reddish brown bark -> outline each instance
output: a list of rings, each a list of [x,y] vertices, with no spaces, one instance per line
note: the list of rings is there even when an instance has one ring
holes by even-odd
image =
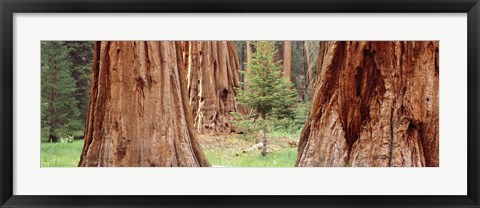
[[[284,77],[288,78],[290,80],[292,79],[291,74],[292,76],[292,41],[284,41],[283,58],[283,68],[284,66],[283,73]]]
[[[307,76],[308,88],[309,92],[312,92],[313,86],[313,65],[311,55],[310,45],[309,41],[305,41],[304,44],[305,53],[306,57],[307,71]]]
[[[202,134],[206,133],[213,134],[227,133],[236,132],[231,122],[234,118],[231,112],[237,112],[237,107],[235,101],[236,94],[235,89],[239,87],[240,67],[234,42],[230,41],[193,41],[189,43],[189,54],[187,75],[189,95],[194,117],[194,124],[197,131]]]
[[[179,42],[167,41],[162,42],[152,41],[135,42],[131,41],[95,42],[95,48],[93,70],[93,76],[84,146],[79,165],[96,167],[115,166],[206,166],[210,166],[197,141],[197,136],[193,127],[193,120],[188,102],[188,97],[184,78],[183,63]]]
[[[438,51],[439,43],[435,41],[423,41],[419,42],[408,41],[404,42],[325,42],[325,53],[319,57],[319,68],[320,72],[317,76],[315,91],[310,112],[300,138],[297,166],[430,166],[439,167],[439,85]]]

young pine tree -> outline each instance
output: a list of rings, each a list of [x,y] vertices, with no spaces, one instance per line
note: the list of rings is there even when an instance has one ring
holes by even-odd
[[[78,119],[80,114],[77,105],[77,101],[75,98],[76,88],[75,81],[71,75],[71,64],[68,58],[68,51],[61,41],[50,41],[41,43],[41,100],[42,132],[43,138],[48,137],[48,141],[52,142],[56,142],[59,137],[63,137],[71,134],[76,131],[81,131],[81,123]]]
[[[247,90],[239,90],[238,102],[248,108],[253,109],[255,113],[254,117],[265,119],[270,118],[282,119],[285,118],[290,118],[294,115],[292,107],[295,103],[296,92],[293,90],[292,83],[286,78],[282,77],[282,67],[280,62],[273,62],[276,51],[274,43],[270,41],[259,41],[254,43],[255,52],[251,54],[252,58],[251,62],[246,64],[252,69],[244,75],[249,79],[249,82],[245,83]]]
[[[293,85],[288,78],[283,77],[282,73],[283,69],[281,63],[273,61],[276,53],[274,42],[270,41],[259,41],[254,43],[255,51],[251,55],[251,61],[247,64],[250,69],[245,75],[248,81],[243,89],[239,89],[239,94],[236,100],[242,105],[254,111],[252,115],[254,122],[253,126],[260,131],[264,147],[261,155],[266,155],[266,132],[270,131],[271,125],[275,120],[286,119],[292,119],[294,115],[293,105],[295,104],[296,93],[293,89]]]

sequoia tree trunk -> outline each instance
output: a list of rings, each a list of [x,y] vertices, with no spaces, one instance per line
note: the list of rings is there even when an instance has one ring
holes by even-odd
[[[210,166],[197,140],[197,135],[194,130],[191,109],[188,104],[188,97],[184,78],[183,63],[179,42],[167,41],[162,42],[150,41],[135,42],[131,41],[95,42],[94,53],[93,75],[84,145],[79,166],[103,167],[108,166],[162,166]]]
[[[235,132],[235,129],[230,122],[235,118],[232,112],[237,112],[237,107],[235,101],[236,94],[235,89],[239,87],[240,71],[240,66],[237,55],[235,43],[231,41],[193,41],[189,43],[188,68],[187,76],[190,99],[190,104],[192,107],[194,118],[194,125],[198,133],[205,134],[215,134]]]
[[[439,166],[439,82],[438,53],[439,45],[438,41],[403,42],[325,42],[325,52],[323,57],[319,57],[320,72],[317,76],[315,91],[310,112],[300,138],[297,161],[296,166],[378,166],[382,167],[393,166]]]
[[[291,80],[292,68],[292,42],[290,41],[284,41],[283,60],[283,68],[284,66],[283,73],[284,77],[289,78],[287,79]]]
[[[310,66],[309,71],[309,92],[312,97],[315,89],[315,78],[316,79],[320,79],[321,73],[320,75],[320,70],[316,70],[315,75],[313,72],[313,66]],[[329,42],[324,41],[320,41],[319,43],[317,59],[317,69],[321,69],[323,68],[319,67],[323,65],[324,57],[325,57],[326,45]]]

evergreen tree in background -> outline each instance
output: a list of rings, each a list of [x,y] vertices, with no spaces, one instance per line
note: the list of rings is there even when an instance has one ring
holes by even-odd
[[[254,110],[257,117],[265,119],[269,116],[273,118],[290,118],[293,114],[292,107],[295,103],[296,94],[290,81],[282,76],[282,67],[279,62],[273,61],[276,53],[275,44],[271,41],[259,41],[254,43],[255,51],[252,55],[252,62],[247,64],[251,69],[251,71],[246,73],[246,76],[249,81],[246,85],[248,90],[240,90],[237,99],[243,105]]]
[[[293,89],[293,86],[289,79],[283,76],[283,68],[279,61],[275,61],[275,56],[277,53],[274,42],[270,41],[256,41],[254,44],[255,51],[251,55],[251,61],[247,63],[249,70],[245,75],[248,82],[244,84],[243,90],[239,88],[239,93],[237,97],[237,102],[246,107],[253,110],[251,117],[241,118],[238,124],[256,132],[262,143],[262,156],[266,156],[268,151],[267,144],[267,132],[270,132],[275,125],[276,121],[289,120],[293,120],[295,113],[293,107],[295,103],[296,93]]]
[[[83,133],[83,129],[81,123],[78,119],[80,115],[75,97],[77,91],[75,79],[72,76],[72,70],[71,63],[68,56],[68,48],[60,41],[41,42],[41,114],[42,138],[47,138],[51,142],[56,142],[59,138],[74,134],[79,134]]]
[[[88,109],[89,98],[92,73],[93,47],[93,41],[65,41],[63,45],[67,46],[68,53],[68,57],[71,64],[71,74],[75,81],[76,90],[75,91],[75,98],[77,101],[77,107],[79,111],[79,116],[78,120],[81,121],[82,126],[84,126],[86,122],[86,116]]]

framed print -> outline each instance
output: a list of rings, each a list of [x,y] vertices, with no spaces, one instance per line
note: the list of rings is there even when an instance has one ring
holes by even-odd
[[[415,207],[428,206],[479,207],[478,138],[479,3],[475,0],[458,2],[446,0],[400,2],[396,1],[293,1],[269,0],[252,2],[234,1],[147,1],[137,2],[126,0],[73,2],[41,1],[2,1],[1,82],[1,207],[99,207],[108,206],[131,207],[212,207],[332,207],[386,206]]]

